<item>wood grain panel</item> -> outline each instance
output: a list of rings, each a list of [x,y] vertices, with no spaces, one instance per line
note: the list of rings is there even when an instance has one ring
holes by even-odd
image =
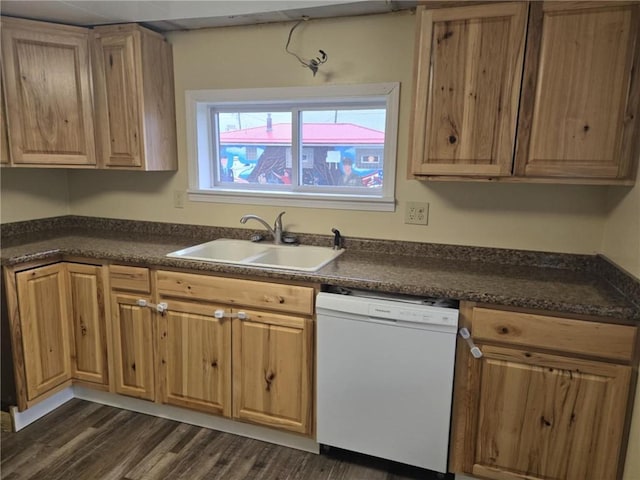
[[[483,308],[475,308],[473,312],[473,337],[478,340],[493,341],[517,345],[546,349],[629,362],[633,359],[637,333],[637,327],[607,323],[577,320]]]
[[[163,271],[157,271],[157,286],[159,294],[166,297],[215,302],[252,308],[258,308],[311,315],[314,307],[314,289],[310,287],[288,285],[212,276]]]
[[[140,61],[139,54],[139,35],[131,34],[120,35],[116,34],[103,36],[98,33],[96,37],[96,77],[95,81],[96,97],[96,115],[98,120],[102,166],[109,167],[139,167],[143,165],[144,156],[141,112],[141,87],[139,79],[138,65]]]
[[[497,478],[522,478],[564,480],[596,480],[616,478],[617,461],[623,429],[631,367],[576,359],[484,345],[478,417],[478,433],[473,474]],[[494,469],[501,472],[501,476],[490,475]]]
[[[527,4],[505,3],[498,5],[465,7],[437,10],[420,9],[416,87],[412,134],[413,174],[484,175],[510,175],[514,145],[519,91],[523,59]]]
[[[230,417],[231,413],[231,319],[216,319],[213,315],[216,307],[171,301],[167,313],[159,319],[162,363],[165,372],[163,380],[166,384],[164,390],[164,402]]]
[[[572,2],[546,2],[542,12],[535,15],[535,22],[530,25],[530,47],[539,50],[539,58],[528,58],[527,69],[535,72],[535,100],[530,114],[528,109],[523,110],[523,117],[531,115],[531,131],[526,160],[521,153],[517,161],[519,174],[530,176],[550,176],[612,178],[626,178],[635,159],[623,158],[623,139],[626,135],[625,144],[636,143],[627,132],[630,122],[637,135],[637,121],[630,109],[630,100],[633,96],[629,82],[638,39],[640,8],[638,4],[599,3],[583,4]],[[535,5],[531,8],[540,11],[541,5]],[[637,81],[632,85],[638,89]]]
[[[16,398],[19,411],[24,411],[27,407],[27,386],[23,346],[23,337],[20,316],[17,288],[17,282],[15,272],[12,267],[3,267],[3,273],[4,287],[6,294],[7,312],[12,345],[11,352],[13,363],[13,378],[15,382]]]
[[[10,164],[10,157],[7,124],[7,113],[5,104],[4,83],[4,74],[0,70],[0,165],[4,166]]]
[[[71,373],[68,310],[64,264],[57,264],[18,273],[16,276],[25,369],[27,398],[30,401],[59,385],[71,379]]]
[[[137,306],[137,300],[141,297],[124,294],[112,294],[112,327],[115,376],[114,380],[115,392],[149,400],[154,400],[155,394],[153,325],[151,309]],[[143,297],[150,302],[151,298]]]
[[[110,287],[115,290],[131,291],[145,293],[150,293],[150,276],[148,268],[117,265],[112,265],[109,267]]]
[[[177,158],[176,125],[172,45],[156,34],[145,29],[141,29],[141,43],[143,91],[145,115],[144,119],[145,137],[145,156],[147,170],[174,170],[178,169]]]
[[[2,17],[2,46],[6,87],[12,159],[15,164],[66,165],[95,165],[95,155],[91,85],[89,65],[88,30],[64,28],[41,22],[34,22]]]
[[[103,165],[107,168],[116,168],[146,170],[177,170],[177,156],[173,70],[171,46],[161,35],[134,24],[95,27],[94,32],[96,41],[94,50],[96,105],[100,149],[103,155]]]
[[[307,319],[243,310],[248,316],[247,320],[233,319],[233,417],[240,419],[306,434],[312,434],[313,390],[313,342],[312,321]]]
[[[72,374],[74,379],[106,385],[108,382],[105,322],[105,310],[104,289],[102,281],[102,268],[98,266],[85,265],[68,263],[66,267],[68,274],[69,290],[71,308],[72,348]]]

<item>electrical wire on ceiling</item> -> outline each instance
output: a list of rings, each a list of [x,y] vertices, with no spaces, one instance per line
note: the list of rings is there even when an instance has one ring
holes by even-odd
[[[294,52],[290,51],[289,47],[294,30],[302,23],[309,20],[309,17],[305,16],[292,27],[288,35],[287,44],[286,42],[285,50],[287,53],[297,58],[297,60],[301,63],[303,67],[309,68],[312,71],[314,78],[316,74],[320,65],[324,64],[328,60],[328,56],[323,50],[319,49],[320,56],[309,60],[304,59]]]

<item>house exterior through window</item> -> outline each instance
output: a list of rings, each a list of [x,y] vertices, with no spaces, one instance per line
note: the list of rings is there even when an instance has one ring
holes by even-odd
[[[190,198],[195,200],[252,203],[263,203],[338,208],[386,210],[394,210],[395,157],[397,122],[398,84],[377,84],[361,86],[304,87],[293,89],[276,89],[204,91],[187,92],[190,174]]]

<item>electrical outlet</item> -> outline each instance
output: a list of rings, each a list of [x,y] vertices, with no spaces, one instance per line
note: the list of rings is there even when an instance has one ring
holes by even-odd
[[[404,224],[410,224],[427,225],[428,223],[429,204],[422,202],[407,202],[405,209],[405,215]]]
[[[186,192],[177,190],[173,192],[173,200],[174,208],[184,208],[185,200],[185,193]]]

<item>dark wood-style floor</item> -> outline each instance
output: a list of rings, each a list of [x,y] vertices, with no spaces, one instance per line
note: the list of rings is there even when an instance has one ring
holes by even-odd
[[[0,439],[0,477],[4,480],[32,479],[61,480],[175,480],[182,479],[241,480],[399,480],[410,479],[433,480],[441,478],[432,472],[365,456],[331,449],[329,454],[317,455],[177,422],[79,400],[72,400],[45,417],[17,433],[2,432]]]

